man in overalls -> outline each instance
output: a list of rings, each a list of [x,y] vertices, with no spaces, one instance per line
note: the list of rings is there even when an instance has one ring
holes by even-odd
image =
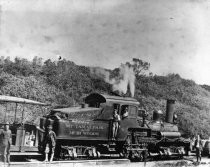
[[[50,161],[50,162],[53,161],[55,148],[56,144],[56,135],[54,131],[52,131],[52,125],[48,125],[44,140],[45,148],[45,162],[49,161],[48,160],[48,156],[49,152],[51,154]]]
[[[10,151],[11,141],[12,143],[11,138],[11,130],[9,128],[9,122],[6,122],[4,125],[4,129],[0,129],[0,150],[2,158],[2,160],[5,164],[6,162],[10,163]]]

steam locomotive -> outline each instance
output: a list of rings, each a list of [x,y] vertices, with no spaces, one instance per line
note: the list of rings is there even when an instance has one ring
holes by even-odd
[[[40,129],[45,130],[49,124],[53,126],[53,130],[56,134],[56,140],[55,157],[60,160],[64,159],[87,158],[99,158],[105,156],[116,156],[143,161],[150,155],[169,156],[176,155],[180,156],[187,155],[190,150],[190,142],[182,138],[176,123],[174,121],[174,108],[175,100],[167,100],[166,113],[166,118],[164,123],[162,120],[164,114],[160,111],[155,111],[153,114],[153,120],[151,121],[146,120],[147,112],[139,109],[139,103],[136,99],[127,97],[114,96],[96,93],[92,93],[84,99],[85,103],[81,107],[59,108],[53,109],[48,115],[44,116],[40,119]],[[119,128],[114,139],[113,138],[113,113],[116,109],[121,119],[119,123]],[[39,139],[39,150],[43,151],[43,145],[44,135],[40,132]],[[124,113],[127,107],[128,112]]]

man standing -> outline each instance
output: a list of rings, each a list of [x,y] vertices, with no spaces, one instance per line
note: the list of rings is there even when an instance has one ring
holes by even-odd
[[[112,140],[115,140],[116,138],[120,123],[120,117],[118,113],[117,114],[117,109],[114,109],[113,119],[113,123],[112,136]]]
[[[199,135],[197,135],[197,140],[196,138],[194,147],[196,148],[196,152],[197,162],[200,162],[201,160],[202,144],[202,142]]]
[[[2,160],[5,164],[6,162],[10,163],[10,154],[11,138],[11,130],[9,128],[9,122],[6,122],[4,125],[4,129],[1,129],[0,132],[0,151],[2,156]]]
[[[50,161],[50,162],[53,161],[54,156],[54,152],[56,144],[56,135],[54,131],[52,131],[52,125],[48,125],[44,140],[45,148],[45,162],[49,161],[48,160],[48,156],[49,152],[51,154]]]

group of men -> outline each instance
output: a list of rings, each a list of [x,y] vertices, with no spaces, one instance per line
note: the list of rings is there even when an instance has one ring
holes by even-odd
[[[10,163],[10,149],[12,142],[12,134],[10,129],[9,128],[9,122],[5,122],[7,123],[4,123],[4,128],[2,129],[0,129],[0,149],[1,161],[5,163]],[[45,130],[44,144],[45,160],[43,161],[48,161],[49,159],[48,155],[49,155],[50,152],[50,162],[53,161],[54,156],[54,152],[56,143],[56,135],[54,131],[52,131],[52,125],[48,125],[47,128],[46,132]]]

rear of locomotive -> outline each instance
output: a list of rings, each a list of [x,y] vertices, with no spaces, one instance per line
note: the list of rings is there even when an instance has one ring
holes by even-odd
[[[152,145],[149,146],[149,152],[151,155],[156,154],[162,157],[169,156],[176,156],[181,157],[184,155],[188,155],[188,154],[190,150],[190,141],[182,137],[177,125],[177,117],[175,113],[174,115],[174,110],[175,100],[167,100],[166,109],[166,115],[165,122],[163,122],[163,113],[160,111],[155,111],[153,115],[153,121],[151,121],[148,125],[152,130],[152,134],[151,136],[155,139]]]

